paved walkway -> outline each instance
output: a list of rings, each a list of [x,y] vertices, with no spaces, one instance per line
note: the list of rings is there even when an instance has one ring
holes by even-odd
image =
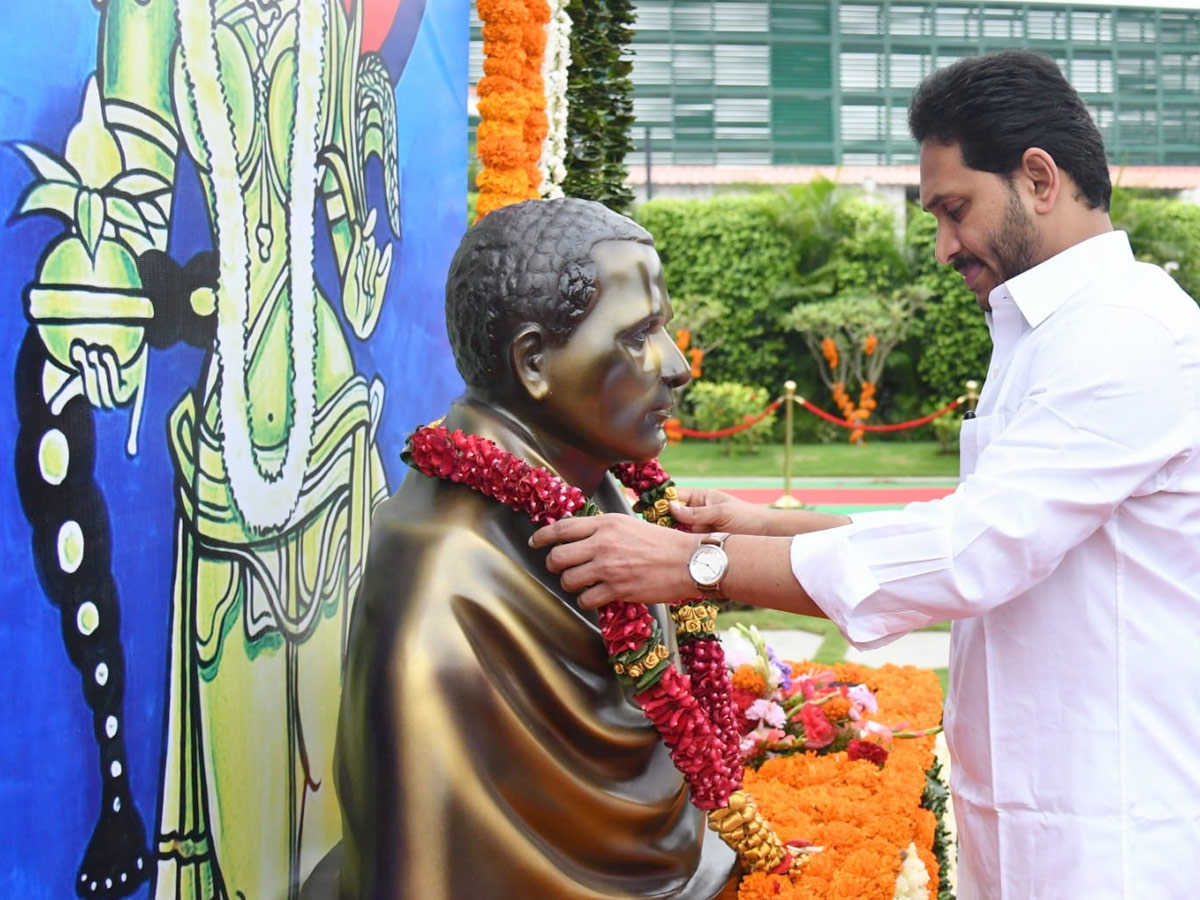
[[[947,668],[949,658],[949,632],[915,632],[898,639],[885,647],[868,651],[860,651],[850,647],[844,657],[846,661],[859,663],[875,667],[888,663],[900,665],[911,665],[923,668]],[[811,659],[822,643],[822,636],[798,630],[762,630],[763,637],[781,659],[800,660]]]

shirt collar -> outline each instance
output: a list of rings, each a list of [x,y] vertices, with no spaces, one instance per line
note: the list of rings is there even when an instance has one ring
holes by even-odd
[[[1030,327],[1035,328],[1080,291],[1104,279],[1114,268],[1126,265],[1134,260],[1126,232],[1112,231],[1095,236],[1072,246],[994,288],[989,297],[993,310],[1011,300]]]

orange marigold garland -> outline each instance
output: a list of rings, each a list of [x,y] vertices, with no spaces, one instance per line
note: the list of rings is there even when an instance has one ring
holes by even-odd
[[[550,7],[546,0],[477,0],[478,13],[483,23],[484,74],[477,87],[481,120],[476,134],[477,152],[483,166],[475,182],[480,191],[476,207],[479,219],[493,210],[509,204],[539,197],[540,175],[537,164],[546,133],[545,96],[541,69],[546,43],[546,26],[550,19]]]

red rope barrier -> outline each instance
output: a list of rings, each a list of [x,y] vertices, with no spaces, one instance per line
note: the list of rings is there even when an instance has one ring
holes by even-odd
[[[709,439],[715,439],[727,436],[746,430],[777,410],[783,399],[776,399],[769,406],[756,416],[752,417],[747,417],[743,423],[716,431],[700,431],[679,427],[671,429],[682,436]]]
[[[830,422],[847,429],[871,432],[888,432],[908,429],[924,425],[957,408],[961,401],[956,399],[948,404],[942,409],[921,418],[905,422],[881,425],[870,425],[863,423],[854,423],[837,417],[821,409],[806,399],[797,398],[798,402],[807,410]]]

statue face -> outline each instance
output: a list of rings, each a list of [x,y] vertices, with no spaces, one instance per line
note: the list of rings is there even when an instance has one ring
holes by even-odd
[[[651,459],[660,452],[666,441],[664,426],[673,406],[672,390],[690,381],[689,366],[665,328],[672,314],[659,257],[652,246],[624,240],[599,243],[592,252],[597,271],[598,293],[589,311],[565,345],[545,349],[545,376],[550,391],[541,404],[547,425],[558,439],[607,466],[616,462]]]

